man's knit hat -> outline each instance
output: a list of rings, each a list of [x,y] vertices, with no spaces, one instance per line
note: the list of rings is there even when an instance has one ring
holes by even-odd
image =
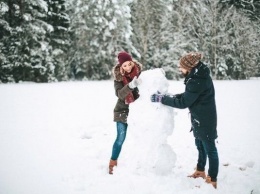
[[[132,61],[132,58],[130,54],[124,51],[120,51],[122,52],[119,52],[118,57],[118,61],[119,65],[121,65],[125,62],[128,61]]]
[[[179,65],[183,68],[189,71],[191,71],[192,68],[197,66],[199,62],[202,58],[202,54],[197,52],[191,52],[189,53],[188,53],[181,57],[180,62],[179,60]]]

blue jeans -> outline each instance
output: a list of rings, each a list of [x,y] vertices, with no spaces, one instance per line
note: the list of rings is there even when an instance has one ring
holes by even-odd
[[[218,170],[219,168],[219,163],[218,152],[214,140],[200,140],[196,138],[195,139],[195,143],[197,147],[198,153],[198,157],[197,170],[201,171],[205,171],[205,167],[207,159],[208,156],[209,161],[209,165],[208,174],[211,178],[212,181],[217,181]]]
[[[113,160],[117,160],[121,151],[122,146],[124,142],[126,136],[128,124],[127,123],[117,122],[116,121],[117,129],[117,137],[113,145],[112,154],[111,159]]]

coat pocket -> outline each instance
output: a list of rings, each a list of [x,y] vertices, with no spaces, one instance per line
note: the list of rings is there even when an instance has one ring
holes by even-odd
[[[194,118],[192,120],[192,124],[194,128],[199,127],[200,127],[200,121],[198,119]]]

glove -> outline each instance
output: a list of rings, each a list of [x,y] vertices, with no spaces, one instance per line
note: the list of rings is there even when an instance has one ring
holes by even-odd
[[[141,79],[139,79],[135,76],[133,80],[128,84],[129,88],[133,89],[141,84]]]
[[[164,97],[164,95],[159,93],[159,92],[156,93],[151,95],[150,100],[151,98],[151,102],[161,102],[163,97]]]

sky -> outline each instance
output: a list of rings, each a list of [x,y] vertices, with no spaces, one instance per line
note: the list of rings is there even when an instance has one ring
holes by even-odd
[[[260,131],[259,109],[260,105],[260,80],[228,81],[214,81],[218,116],[218,134],[217,145],[220,161],[218,181],[218,188],[215,189],[201,178],[195,179],[186,177],[193,173],[196,166],[197,154],[193,136],[190,132],[190,117],[187,109],[181,110],[168,107],[161,104],[154,104],[149,101],[150,94],[158,90],[174,94],[184,92],[183,80],[177,81],[168,81],[159,69],[145,71],[141,75],[142,83],[139,88],[140,92],[140,98],[130,105],[130,112],[128,120],[128,132],[113,175],[108,175],[108,165],[116,135],[116,125],[113,121],[113,110],[117,99],[114,90],[113,81],[90,81],[41,84],[30,83],[0,84],[0,194],[101,194],[105,193],[122,194],[197,194],[215,193],[222,194],[260,194]]]

